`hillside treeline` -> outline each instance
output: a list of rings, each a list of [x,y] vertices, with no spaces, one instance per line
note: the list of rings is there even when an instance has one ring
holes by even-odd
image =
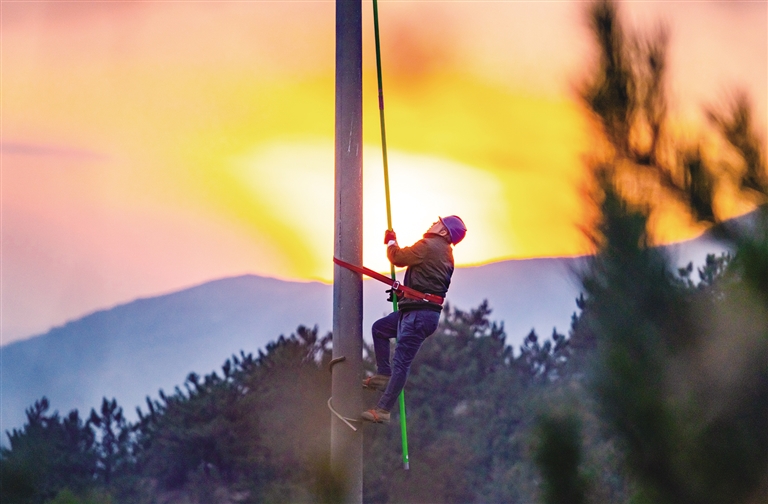
[[[8,433],[9,447],[2,450],[2,502],[314,502],[326,495],[331,416],[326,404],[330,391],[331,336],[318,337],[318,330],[299,327],[294,335],[279,338],[256,356],[242,353],[227,360],[220,370],[203,377],[191,373],[183,385],[169,394],[162,392],[139,410],[137,422],[128,422],[121,407],[108,399],[84,416],[75,410],[62,417],[43,398],[28,409],[25,426]],[[367,502],[466,502],[478,499],[527,501],[536,484],[516,489],[514,474],[533,476],[529,434],[540,389],[558,381],[567,357],[566,337],[555,334],[556,341],[542,344],[533,331],[516,357],[506,344],[503,328],[489,321],[490,309],[486,304],[468,312],[448,307],[437,333],[428,340],[413,368],[408,388],[410,439],[412,470],[401,470],[399,429],[394,426],[365,426],[365,485]],[[375,365],[369,348],[364,362],[372,372]],[[368,402],[375,402],[375,394],[366,395]]]

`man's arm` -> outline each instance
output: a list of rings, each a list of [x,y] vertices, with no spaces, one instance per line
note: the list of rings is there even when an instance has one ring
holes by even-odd
[[[396,242],[397,241],[391,241],[387,248],[387,256],[391,263],[398,267],[406,267],[415,265],[421,263],[424,259],[427,247],[423,240],[420,240],[413,245],[409,247],[400,248]]]

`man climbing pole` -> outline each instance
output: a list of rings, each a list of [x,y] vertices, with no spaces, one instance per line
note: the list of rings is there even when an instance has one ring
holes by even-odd
[[[399,300],[399,309],[376,321],[372,326],[372,332],[378,373],[363,380],[364,389],[384,391],[376,407],[363,412],[361,416],[364,421],[376,423],[389,423],[390,412],[406,382],[411,364],[424,341],[437,330],[442,304],[406,296]],[[421,240],[409,247],[399,248],[394,230],[386,230],[384,242],[387,246],[387,256],[391,263],[399,267],[407,267],[403,285],[414,290],[444,298],[449,287],[454,268],[454,263],[451,245],[457,245],[466,235],[466,226],[458,216],[453,215],[439,219],[427,231]],[[390,341],[393,337],[397,340],[394,356],[390,365]]]

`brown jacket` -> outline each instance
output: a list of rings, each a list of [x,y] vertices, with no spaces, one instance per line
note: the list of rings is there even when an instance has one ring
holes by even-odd
[[[454,269],[454,262],[449,238],[436,234],[428,233],[420,240],[411,246],[402,248],[396,245],[388,246],[387,255],[391,263],[398,267],[407,267],[403,284],[409,287],[424,293],[429,293],[444,297],[448,290]],[[401,311],[408,311],[418,309],[427,309],[440,312],[443,306],[425,301],[402,298],[398,303]]]

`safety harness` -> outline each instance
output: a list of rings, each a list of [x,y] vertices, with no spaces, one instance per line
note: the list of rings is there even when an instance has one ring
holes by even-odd
[[[407,298],[417,300],[425,301],[441,305],[445,299],[437,295],[429,293],[424,293],[406,286],[395,280],[363,266],[357,266],[334,257],[333,262],[347,269],[370,277],[380,281],[390,286],[394,292]]]

